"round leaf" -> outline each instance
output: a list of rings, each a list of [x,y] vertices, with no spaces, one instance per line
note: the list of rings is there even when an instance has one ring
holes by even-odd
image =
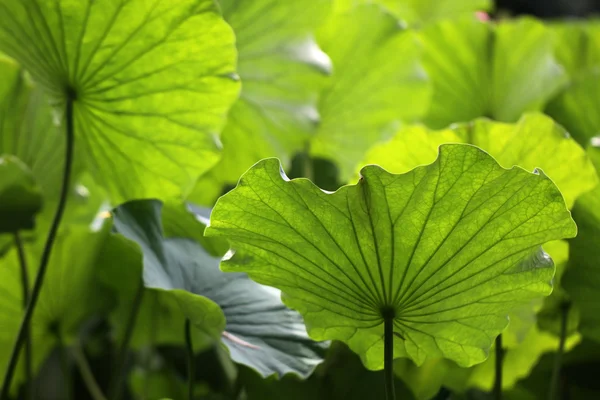
[[[390,174],[377,166],[367,166],[361,171],[362,177],[357,185],[343,187],[333,194],[324,192],[305,179],[289,181],[283,177],[277,159],[267,159],[257,164],[242,177],[237,187],[219,200],[213,211],[206,235],[228,237],[235,255],[221,264],[225,271],[245,271],[257,282],[281,288],[285,303],[303,314],[310,336],[317,340],[335,339],[344,341],[360,355],[368,369],[383,368],[383,315],[394,309],[395,356],[408,356],[420,364],[428,357],[442,356],[467,366],[483,361],[494,338],[507,324],[506,313],[519,302],[550,293],[553,263],[540,247],[545,242],[576,235],[576,227],[556,186],[543,173],[531,174],[519,168],[504,169],[488,154],[471,145],[442,145],[436,162],[401,175]]]
[[[93,1],[41,0],[20,1],[0,0],[0,49],[17,60],[52,97],[55,104],[64,104],[68,97],[74,101],[76,143],[85,155],[85,163],[97,180],[107,188],[114,203],[132,198],[177,196],[188,191],[199,176],[217,161],[219,148],[217,136],[229,107],[237,96],[238,85],[233,78],[235,52],[232,32],[218,14],[211,0],[181,0],[165,2],[98,0]]]

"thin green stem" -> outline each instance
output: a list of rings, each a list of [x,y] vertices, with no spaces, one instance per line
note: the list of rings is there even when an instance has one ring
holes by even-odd
[[[123,383],[123,372],[128,359],[129,349],[129,345],[134,329],[144,292],[144,285],[142,280],[140,279],[139,285],[133,301],[131,312],[126,325],[123,340],[121,344],[118,357],[109,386],[109,398],[113,400],[118,400],[121,395]]]
[[[59,356],[64,383],[65,388],[64,393],[65,395],[64,400],[74,400],[73,391],[73,382],[71,372],[71,366],[69,360],[69,355],[66,347],[64,342],[60,327],[57,327],[56,336],[58,344]]]
[[[21,273],[21,280],[23,304],[23,308],[26,310],[30,295],[29,292],[29,280],[28,267],[23,243],[18,230],[14,235],[15,245],[17,249]],[[24,395],[25,399],[33,400],[33,392],[31,387],[32,371],[32,350],[30,328],[28,323],[25,332],[25,358],[24,362],[25,372],[25,382]]]
[[[392,312],[391,315],[384,315],[384,366],[385,382],[386,400],[396,400],[395,392],[393,363],[394,337],[393,329],[394,317]]]
[[[496,400],[502,400],[502,392],[503,370],[503,361],[504,353],[502,341],[502,333],[496,338],[495,345],[495,377],[493,390],[494,398]]]
[[[194,356],[194,352],[192,339],[191,328],[191,321],[186,317],[185,324],[185,337],[187,356],[187,362],[188,384],[188,400],[193,400],[194,396],[194,385],[195,375]]]
[[[80,344],[73,347],[73,353],[75,361],[81,376],[84,382],[89,393],[94,400],[107,400],[103,393],[100,387],[95,378],[87,360],[84,352]]]
[[[66,149],[61,191],[58,205],[42,254],[39,267],[29,301],[20,325],[19,329],[6,370],[0,395],[0,400],[8,400],[8,394],[17,365],[20,351],[25,342],[26,337],[33,313],[39,297],[55,240],[66,205],[67,201],[73,161],[74,137],[73,96],[67,96],[65,120],[66,122]]]
[[[571,303],[567,302],[562,303],[560,308],[561,312],[561,325],[559,346],[554,358],[554,363],[550,387],[549,400],[555,400],[559,398],[562,363],[562,360],[564,352],[567,334],[567,329],[568,315]]]

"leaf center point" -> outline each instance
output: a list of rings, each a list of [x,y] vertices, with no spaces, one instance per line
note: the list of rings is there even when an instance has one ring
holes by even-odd
[[[396,316],[396,311],[395,307],[387,305],[380,307],[380,313],[384,320],[394,320]]]

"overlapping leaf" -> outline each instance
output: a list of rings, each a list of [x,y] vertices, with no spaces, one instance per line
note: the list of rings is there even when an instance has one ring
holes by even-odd
[[[180,195],[190,189],[197,177],[216,162],[219,150],[217,135],[223,123],[225,113],[237,95],[238,85],[232,77],[235,54],[232,32],[217,13],[213,2],[208,0],[182,0],[163,2],[97,0],[93,1],[37,0],[20,1],[2,0],[0,4],[0,49],[17,60],[50,95],[58,105],[64,105],[67,97],[73,99],[77,146],[85,153],[85,163],[96,179],[106,187],[115,202],[132,198],[153,196],[165,198]]]
[[[199,262],[191,258],[190,249],[194,248],[192,242],[163,241],[160,219],[160,203],[155,201],[133,201],[113,210],[115,230],[123,236],[113,236],[103,252],[105,256],[101,262],[101,279],[119,293],[120,301],[117,317],[121,322],[130,319],[132,306],[136,300],[136,291],[143,290],[143,304],[137,325],[137,339],[134,333],[133,346],[142,339],[147,343],[152,337],[154,344],[181,344],[184,338],[184,322],[187,317],[196,328],[195,346],[196,350],[206,348],[213,340],[218,339],[225,325],[225,319],[217,304],[198,294],[196,288],[197,282],[192,279]],[[151,290],[140,289],[140,284],[144,287]]]
[[[506,314],[516,303],[551,292],[552,262],[539,246],[545,242],[575,235],[576,229],[559,191],[543,173],[531,174],[519,168],[504,170],[486,153],[470,145],[443,145],[436,162],[401,175],[393,175],[376,166],[367,166],[361,170],[362,177],[357,185],[343,187],[333,194],[325,193],[306,180],[287,181],[281,177],[280,165],[274,158],[260,162],[245,174],[236,188],[218,201],[206,232],[209,236],[227,236],[236,254],[221,265],[224,270],[247,272],[253,280],[282,289],[286,303],[303,314],[310,336],[318,340],[333,339],[345,341],[360,355],[368,368],[378,369],[383,366],[383,314],[394,309],[395,356],[408,356],[420,364],[428,357],[442,356],[467,366],[483,361],[494,337],[507,326]]]
[[[433,93],[432,104],[424,121],[431,127],[441,128],[455,122],[464,122],[483,116],[507,122],[515,122],[523,112],[541,110],[566,82],[566,75],[554,57],[551,32],[542,24],[532,19],[500,22],[497,26],[479,21],[472,16],[442,22],[425,28],[421,36],[424,44],[424,65],[433,82]]]
[[[241,97],[232,108],[222,135],[224,147],[221,160],[206,176],[202,177],[190,199],[198,203],[213,205],[225,184],[235,184],[240,175],[256,162],[265,157],[279,157],[286,166],[294,153],[302,149],[315,131],[319,118],[316,103],[317,94],[330,67],[330,60],[318,47],[311,36],[327,15],[329,7],[329,0],[309,0],[292,2],[276,0],[260,0],[246,1],[220,0],[220,4],[224,18],[234,30],[239,57],[238,72],[243,82]]]
[[[183,328],[183,319],[176,321],[176,315],[189,317],[195,326],[213,338],[221,336],[234,361],[250,366],[265,376],[275,374],[282,375],[291,372],[307,376],[321,359],[320,353],[324,346],[308,339],[300,315],[282,305],[278,291],[256,284],[243,274],[224,274],[218,267],[220,259],[210,255],[193,241],[179,238],[163,239],[160,215],[161,204],[155,201],[139,201],[128,203],[114,210],[116,230],[140,245],[144,256],[143,282],[147,288],[160,289],[159,302],[169,302],[163,297],[174,297],[182,308],[175,316],[168,315],[172,322]],[[155,329],[164,328],[174,332],[158,314]],[[156,313],[156,308],[149,307],[143,312]],[[161,338],[155,336],[156,343],[162,342]],[[196,343],[197,350],[202,347],[202,343]],[[184,339],[182,335],[173,337]],[[113,277],[118,278],[115,270]]]
[[[455,125],[447,129],[435,131],[422,126],[408,126],[400,128],[395,136],[388,141],[375,145],[362,160],[362,164],[377,164],[393,173],[403,173],[418,165],[430,163],[435,159],[438,147],[444,143],[467,143],[475,145],[490,153],[503,166],[507,168],[517,165],[532,171],[536,168],[540,168],[557,184],[570,209],[578,196],[594,188],[599,181],[593,165],[583,149],[569,135],[562,127],[546,116],[538,113],[531,113],[523,116],[514,124],[496,122],[486,119],[478,119],[467,124]]]
[[[429,84],[420,63],[420,50],[412,31],[401,28],[397,20],[377,5],[360,5],[346,12],[333,14],[319,32],[318,41],[333,63],[334,73],[321,94],[319,105],[321,120],[317,134],[311,144],[310,154],[335,161],[339,168],[341,179],[345,181],[350,178],[354,166],[363,156],[366,149],[392,132],[400,121],[413,121],[421,117],[427,109],[429,96]]]

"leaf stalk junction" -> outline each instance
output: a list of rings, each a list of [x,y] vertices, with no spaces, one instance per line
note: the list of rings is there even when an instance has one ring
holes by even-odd
[[[396,310],[391,306],[384,306],[381,310],[381,314],[384,319],[384,366],[385,384],[386,400],[395,400],[394,373],[393,365],[394,355],[394,320],[396,316]]]

